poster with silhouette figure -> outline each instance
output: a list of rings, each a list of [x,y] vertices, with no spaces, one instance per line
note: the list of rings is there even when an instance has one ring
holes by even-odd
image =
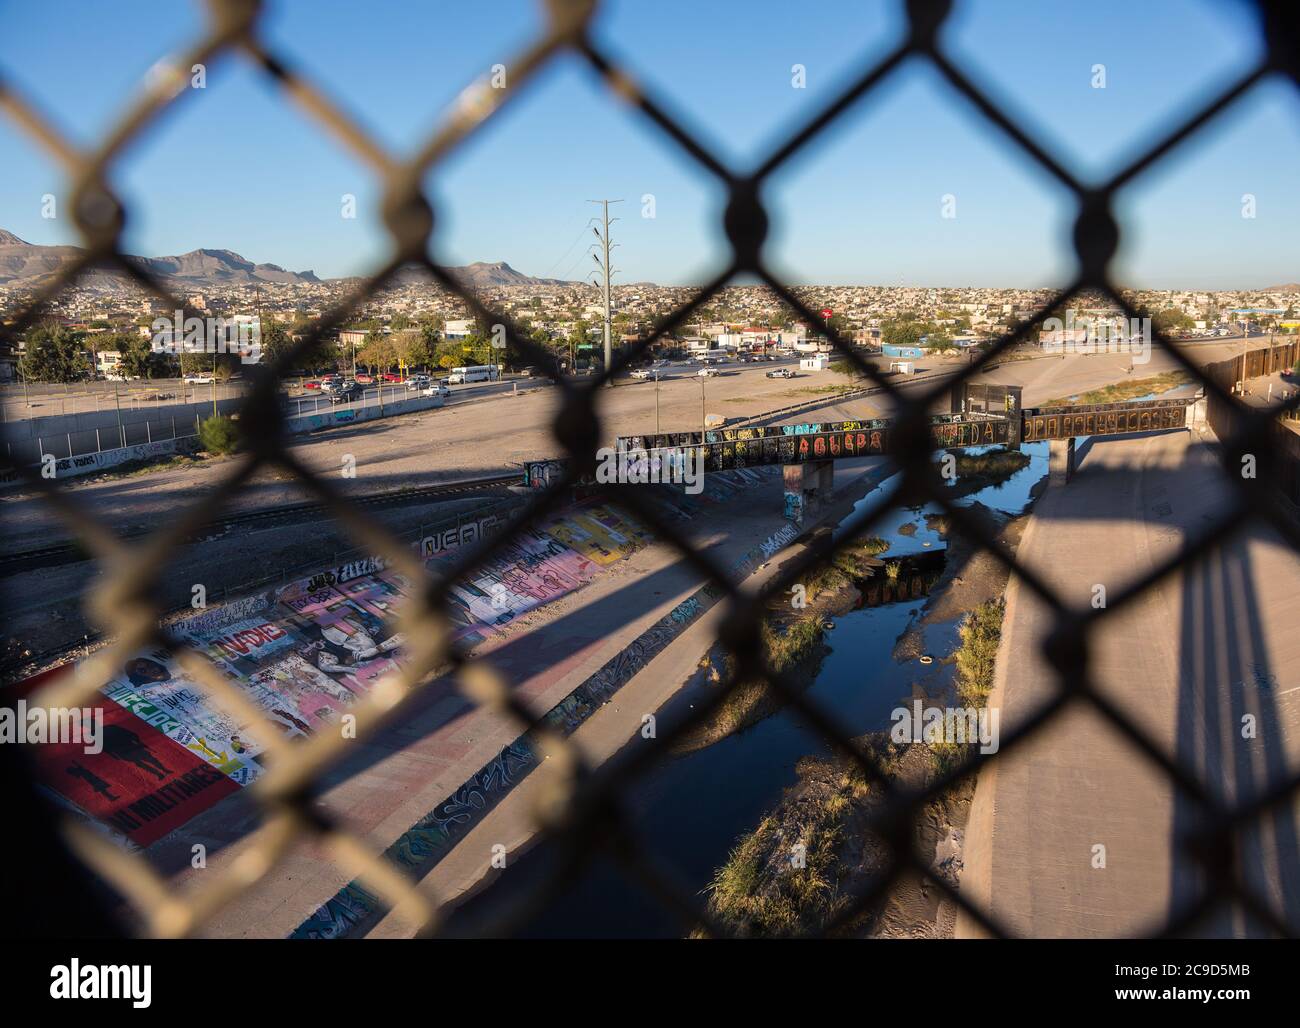
[[[163,651],[152,651],[127,662],[122,675],[109,681],[102,692],[144,721],[231,777],[241,785],[248,785],[260,774],[264,747],[254,728],[227,711],[196,683]]]
[[[139,846],[146,846],[178,827],[241,787],[232,779],[104,695],[93,701],[104,709],[102,752],[88,755],[82,743],[48,743],[30,748],[41,774],[42,782],[85,812],[118,830]]]

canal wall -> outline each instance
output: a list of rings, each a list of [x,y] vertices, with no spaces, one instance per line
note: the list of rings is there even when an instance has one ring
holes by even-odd
[[[455,846],[524,778],[541,763],[542,755],[525,733],[505,747],[466,782],[396,840],[383,855],[414,878],[423,875]],[[598,669],[544,715],[546,727],[568,737],[663,650],[703,616],[724,594],[711,582],[695,591]],[[354,880],[325,902],[290,934],[291,938],[336,938],[356,932],[386,911],[382,902]],[[746,578],[796,538],[800,529],[786,523],[747,551],[727,570],[732,582]]]

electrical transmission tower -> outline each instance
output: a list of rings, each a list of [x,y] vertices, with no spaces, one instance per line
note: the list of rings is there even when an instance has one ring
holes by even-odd
[[[593,200],[588,202],[601,204],[603,213],[601,220],[603,229],[592,227],[604,255],[592,253],[593,259],[601,270],[603,281],[603,320],[604,366],[607,374],[612,364],[612,313],[611,278],[615,270],[611,264],[611,251],[617,244],[611,243],[610,228],[612,221],[609,216],[609,204],[623,201],[622,200]],[[607,379],[606,385],[612,387],[614,383],[612,377]]]

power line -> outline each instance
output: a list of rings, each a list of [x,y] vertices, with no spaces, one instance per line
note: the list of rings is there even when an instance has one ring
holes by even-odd
[[[583,237],[586,231],[591,225],[595,218],[589,218],[566,249],[553,263],[541,277],[546,278],[553,277],[553,273],[563,260],[567,258],[574,248]]]

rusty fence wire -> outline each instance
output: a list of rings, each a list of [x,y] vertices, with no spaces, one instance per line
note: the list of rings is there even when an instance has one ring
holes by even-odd
[[[1277,414],[1300,407],[1300,395],[1270,410],[1249,410],[1161,333],[1156,337],[1180,367],[1203,383],[1211,411],[1231,412],[1232,431],[1219,440],[1229,470],[1247,453],[1259,455],[1263,470],[1255,479],[1229,474],[1237,493],[1232,511],[1099,610],[1072,608],[1031,569],[1014,562],[971,511],[952,504],[932,463],[927,414],[930,405],[1035,332],[1052,309],[1084,290],[1098,290],[1131,317],[1140,317],[1109,274],[1121,233],[1112,212],[1112,198],[1271,76],[1297,79],[1296,7],[1285,0],[1261,0],[1256,10],[1268,55],[1210,101],[1171,126],[1147,151],[1102,183],[1083,182],[973,82],[939,42],[949,0],[906,0],[908,33],[890,53],[860,69],[855,79],[753,169],[730,168],[591,37],[596,0],[545,0],[546,31],[509,61],[510,87],[495,90],[486,78],[468,86],[413,157],[403,160],[386,151],[326,90],[267,47],[260,30],[265,5],[255,0],[209,0],[207,32],[175,61],[180,68],[238,58],[252,63],[336,142],[366,163],[383,187],[382,217],[392,246],[387,261],[256,379],[239,412],[246,450],[211,496],[143,539],[124,542],[69,495],[24,466],[10,469],[37,490],[105,571],[86,598],[89,612],[110,642],[41,693],[38,703],[80,707],[131,657],[147,646],[167,646],[211,702],[255,727],[270,761],[251,790],[264,816],[251,844],[217,877],[181,895],[145,862],[77,824],[61,824],[58,835],[32,829],[51,866],[100,876],[128,900],[144,933],[167,938],[195,934],[213,913],[268,874],[296,841],[313,836],[339,868],[428,935],[445,923],[440,901],[342,823],[323,818],[310,804],[313,784],[342,757],[348,743],[321,733],[291,746],[204,656],[165,634],[154,592],[178,548],[262,468],[275,467],[296,477],[359,544],[419,587],[401,612],[398,629],[406,640],[406,663],[352,708],[362,739],[397,718],[436,674],[451,670],[466,697],[515,720],[549,761],[559,783],[536,816],[565,853],[560,866],[498,930],[512,931],[599,851],[704,934],[727,934],[700,903],[645,857],[620,809],[620,797],[657,757],[646,751],[616,766],[588,767],[576,749],[516,696],[489,661],[470,657],[451,642],[446,598],[451,584],[544,515],[560,509],[575,482],[595,468],[601,387],[656,340],[681,326],[736,275],[754,276],[810,324],[819,319],[768,268],[763,255],[769,221],[761,193],[767,179],[908,62],[926,61],[1005,143],[1067,188],[1076,197],[1075,278],[1040,313],[954,375],[910,401],[833,330],[828,333],[840,355],[888,396],[896,410],[890,445],[902,487],[859,526],[859,539],[893,507],[928,502],[943,508],[952,529],[995,556],[1053,611],[1056,624],[1045,653],[1058,678],[1059,690],[990,756],[975,756],[918,792],[902,788],[821,708],[762,662],[759,632],[764,605],[854,539],[811,549],[756,592],[746,593],[636,489],[606,484],[600,491],[670,544],[727,599],[718,638],[735,658],[731,683],[764,679],[804,722],[856,765],[883,797],[869,827],[889,848],[888,868],[827,929],[839,930],[886,894],[903,874],[919,874],[992,935],[1009,935],[1007,927],[936,875],[914,849],[913,827],[925,807],[987,761],[1001,759],[1072,704],[1088,705],[1164,773],[1203,814],[1205,829],[1190,854],[1204,867],[1206,885],[1195,902],[1149,929],[1152,935],[1188,933],[1222,902],[1236,903],[1280,935],[1300,932],[1248,886],[1230,847],[1234,832],[1292,801],[1296,779],[1242,805],[1228,807],[1097,691],[1088,671],[1089,636],[1102,620],[1123,615],[1143,592],[1220,545],[1249,517],[1263,518],[1300,550],[1300,532],[1269,485]],[[469,549],[442,575],[430,573],[416,554],[301,463],[286,444],[277,392],[280,380],[403,267],[418,265],[485,323],[504,325],[510,344],[545,369],[544,352],[502,313],[489,309],[429,254],[434,212],[421,187],[422,178],[528,86],[548,63],[566,51],[587,61],[607,87],[728,193],[722,228],[732,252],[727,267],[638,344],[585,384],[555,377],[563,401],[552,431],[568,470],[502,532]],[[47,304],[93,268],[114,268],[172,309],[190,310],[121,250],[125,211],[109,184],[109,170],[184,92],[164,78],[148,86],[93,148],[76,147],[21,93],[0,77],[0,111],[47,152],[68,175],[72,215],[86,250],[3,329],[10,342],[36,324]],[[702,724],[727,697],[725,688],[680,726],[682,732]]]

